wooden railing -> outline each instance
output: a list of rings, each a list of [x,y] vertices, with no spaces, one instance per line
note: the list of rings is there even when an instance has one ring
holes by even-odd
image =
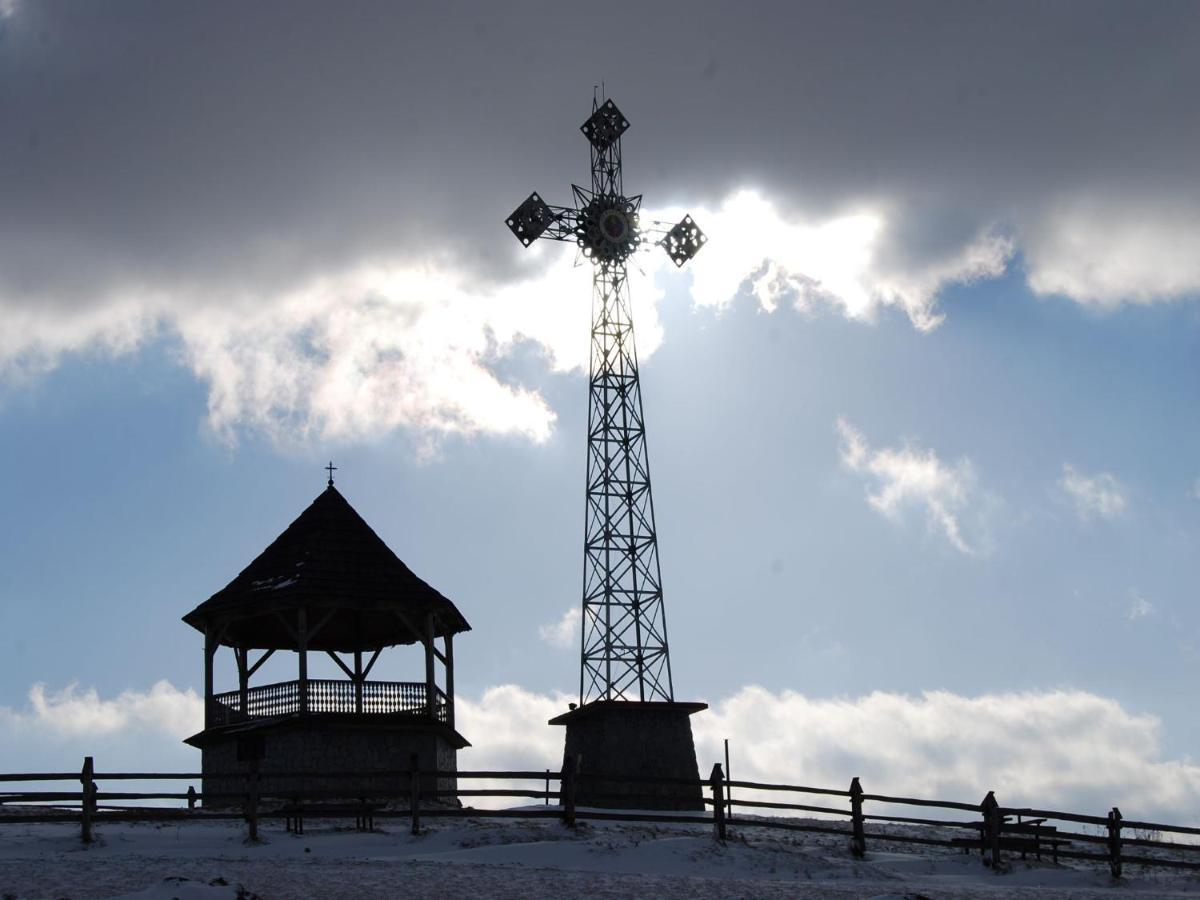
[[[1029,808],[1002,808],[991,791],[977,804],[866,793],[856,777],[847,790],[726,779],[719,763],[707,781],[633,776],[610,776],[576,772],[569,756],[562,771],[447,771],[418,769],[415,756],[407,769],[353,773],[250,773],[242,776],[243,790],[231,792],[164,791],[148,792],[101,790],[100,782],[201,781],[202,775],[191,773],[96,773],[90,756],[79,773],[0,774],[0,805],[44,807],[26,812],[2,811],[0,823],[78,822],[84,842],[92,841],[96,823],[202,819],[244,819],[252,839],[257,837],[259,820],[285,820],[290,830],[303,829],[303,818],[355,817],[361,829],[373,828],[374,819],[409,819],[414,834],[420,831],[422,817],[556,818],[573,828],[578,820],[650,821],[694,824],[710,828],[717,840],[725,841],[731,829],[773,829],[845,836],[849,854],[862,859],[871,847],[893,850],[896,844],[926,845],[980,853],[983,864],[1005,873],[1016,854],[1102,863],[1116,879],[1128,865],[1200,870],[1200,827],[1126,820],[1115,806],[1104,816]],[[579,808],[575,796],[582,783],[593,798],[607,782],[627,789],[613,798],[629,801],[628,786],[706,788],[703,811],[668,812]],[[511,809],[476,809],[468,805],[477,798],[534,799],[546,805]],[[74,790],[11,790],[10,783],[51,784],[64,781],[81,785]],[[458,782],[480,780],[509,786],[460,789]],[[394,785],[391,789],[361,788],[362,778]],[[138,806],[149,801],[174,801],[177,806]],[[935,818],[938,809],[951,812],[956,818]],[[329,788],[303,787],[316,781]],[[260,790],[265,778],[274,788]]]
[[[310,679],[307,683],[307,704],[303,712],[375,715],[426,715],[428,711],[426,684],[422,682],[399,682],[365,681],[362,685],[360,709],[359,695],[354,682],[346,680]],[[301,713],[300,681],[289,681],[253,687],[247,690],[244,711],[241,692],[234,691],[213,695],[206,724],[212,726]],[[441,688],[435,688],[435,720],[444,723],[448,721],[448,700]]]

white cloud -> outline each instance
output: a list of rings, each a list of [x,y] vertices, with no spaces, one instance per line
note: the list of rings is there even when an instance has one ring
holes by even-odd
[[[507,684],[486,689],[478,701],[461,695],[456,699],[456,727],[474,745],[460,759],[459,769],[498,770],[543,769],[548,767],[557,770],[561,767],[564,728],[547,725],[549,719],[568,711],[568,703],[577,699],[558,692],[551,696],[531,692],[515,685]]]
[[[203,728],[203,700],[191,689],[179,690],[166,680],[159,680],[147,691],[127,690],[110,699],[102,699],[95,688],[81,688],[74,681],[62,689],[52,690],[42,683],[33,684],[28,693],[28,706],[22,710],[0,706],[0,743],[19,740],[65,740],[72,742],[120,737],[135,741],[162,738],[175,742]]]
[[[1076,690],[1036,691],[967,697],[944,691],[926,692],[917,697],[879,691],[856,699],[812,699],[794,692],[773,693],[759,687],[747,687],[694,719],[702,768],[721,758],[720,740],[729,736],[734,778],[842,787],[858,775],[868,791],[974,802],[993,789],[1002,803],[1038,805],[1099,812],[1118,804],[1127,816],[1161,816],[1195,822],[1200,794],[1200,767],[1186,761],[1161,759],[1159,721],[1151,716],[1130,714],[1115,700]]]
[[[1126,615],[1130,621],[1136,621],[1144,618],[1154,612],[1155,608],[1153,604],[1145,598],[1138,594],[1134,593],[1131,598],[1131,603]]]
[[[1062,294],[1081,304],[1110,309],[1125,303],[1142,304],[1197,295],[1200,291],[1200,221],[1192,207],[1164,201],[1147,206],[1148,197],[1132,203],[1093,195],[1080,199],[1066,199],[1051,207],[1027,228],[1022,242],[1031,290],[1040,294]]]
[[[573,607],[565,612],[560,619],[552,623],[540,625],[538,629],[539,638],[551,646],[562,649],[572,647],[580,633],[581,614],[579,608]]]
[[[86,352],[131,353],[154,337],[169,336],[181,342],[180,358],[208,388],[208,422],[215,434],[232,443],[243,430],[265,434],[279,444],[332,440],[365,441],[399,428],[435,441],[445,435],[512,435],[535,442],[547,439],[556,418],[536,389],[507,382],[496,370],[526,343],[555,371],[581,371],[587,367],[590,267],[576,267],[573,249],[546,244],[521,252],[524,277],[515,281],[474,280],[443,265],[374,260],[322,273],[288,287],[255,287],[251,278],[218,289],[193,282],[99,288],[86,305],[62,303],[53,295],[0,298],[8,327],[0,335],[0,372],[12,381],[53,368],[64,355]],[[1011,249],[1005,241],[986,235],[950,257],[908,269],[885,262],[885,240],[894,223],[882,209],[808,220],[786,219],[757,192],[739,191],[713,210],[693,210],[711,240],[690,265],[694,303],[719,307],[731,303],[744,283],[767,312],[786,299],[803,309],[821,302],[854,319],[869,320],[884,306],[901,307],[919,329],[933,328],[941,319],[933,308],[937,293],[947,283],[1000,274]],[[663,340],[657,309],[667,279],[679,276],[657,248],[629,270],[639,355],[647,359]],[[647,217],[673,221],[682,211],[647,211]]]
[[[941,532],[949,543],[962,553],[971,554],[979,551],[978,541],[969,544],[963,533],[962,515],[969,510],[975,498],[976,480],[971,462],[965,457],[952,467],[941,461],[933,450],[922,450],[911,445],[873,450],[859,431],[845,419],[839,417],[836,426],[842,440],[841,460],[847,468],[870,479],[874,487],[868,487],[866,496],[869,504],[884,516],[894,521],[900,521],[905,510],[913,506],[923,511],[930,527]]]
[[[858,775],[867,791],[973,802],[994,789],[1002,803],[1056,806],[1092,813],[1118,804],[1128,817],[1194,822],[1200,803],[1200,765],[1162,757],[1159,720],[1129,712],[1115,700],[1075,689],[961,696],[944,690],[914,696],[879,691],[857,698],[814,699],[792,691],[774,692],[748,685],[692,719],[701,775],[723,758],[723,739],[730,738],[733,775],[738,779],[842,787]],[[97,764],[110,771],[140,767],[198,766],[194,751],[180,744],[181,738],[198,730],[202,717],[201,699],[162,680],[146,691],[128,690],[109,700],[75,685],[57,691],[34,685],[27,709],[0,708],[0,760],[8,770],[78,765],[78,757],[102,750]],[[491,686],[479,698],[457,697],[457,727],[474,744],[459,757],[462,769],[557,769],[561,763],[564,730],[546,724],[574,699],[563,693],[541,694],[512,685]]]
[[[723,758],[723,739],[730,738],[732,775],[737,779],[843,788],[857,775],[868,791],[975,803],[993,789],[1003,804],[1052,806],[1087,813],[1102,813],[1115,804],[1129,817],[1194,823],[1200,803],[1200,767],[1185,760],[1163,759],[1160,721],[1153,716],[1131,713],[1113,699],[1074,689],[962,696],[948,691],[931,691],[914,696],[880,691],[856,698],[814,699],[792,691],[775,692],[749,685],[691,718],[702,778]],[[461,768],[557,768],[561,762],[563,729],[545,725],[547,719],[566,710],[567,695],[544,696],[510,685],[488,690],[479,702],[459,698],[461,731],[476,744],[462,759]]]
[[[1127,504],[1124,488],[1111,473],[1103,472],[1093,476],[1089,476],[1075,470],[1071,465],[1064,463],[1063,474],[1057,484],[1072,502],[1080,519],[1085,522],[1098,518],[1109,520],[1116,519],[1125,511]]]
[[[899,307],[918,329],[929,330],[943,321],[935,307],[937,295],[946,285],[1001,275],[1014,248],[1005,237],[985,231],[941,257],[918,263],[898,264],[886,250],[901,222],[897,212],[865,204],[853,211],[831,216],[784,216],[772,202],[753,189],[732,193],[717,209],[692,209],[692,214],[710,239],[689,266],[693,274],[692,297],[698,305],[720,307],[729,304],[745,281],[764,310],[771,312],[785,299],[803,310],[823,302],[851,319],[871,320],[882,307]],[[682,216],[683,210],[662,211],[661,217],[672,221]]]

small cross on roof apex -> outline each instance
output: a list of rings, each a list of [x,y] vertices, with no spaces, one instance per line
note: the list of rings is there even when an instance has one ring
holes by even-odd
[[[334,487],[333,472],[338,470],[338,467],[334,466],[331,460],[328,465],[324,467],[328,474],[327,487]]]

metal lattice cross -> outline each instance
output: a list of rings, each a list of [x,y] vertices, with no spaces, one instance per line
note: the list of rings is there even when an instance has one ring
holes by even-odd
[[[507,218],[507,225],[525,247],[540,237],[572,243],[594,264],[590,367],[580,695],[581,704],[597,700],[674,701],[644,422],[625,262],[638,251],[661,245],[678,267],[694,256],[707,240],[689,215],[676,225],[640,221],[641,195],[624,194],[620,138],[630,125],[612,100],[594,101],[592,114],[581,127],[591,146],[591,189],[573,185],[575,207],[550,206],[535,191]]]

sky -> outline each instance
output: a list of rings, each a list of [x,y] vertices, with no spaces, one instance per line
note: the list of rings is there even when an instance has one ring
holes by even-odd
[[[868,789],[1043,803],[1198,821],[1200,730],[1192,699],[1200,668],[1200,432],[1194,412],[1200,385],[1200,13],[1192,3],[608,4],[605,15],[563,4],[94,4],[0,1],[0,770],[75,764],[84,753],[120,765],[199,766],[181,738],[198,729],[202,639],[179,618],[228,582],[322,491],[330,458],[342,493],[413,571],[454,601],[473,627],[455,653],[464,767],[558,765],[562,733],[544,724],[577,692],[590,269],[559,243],[522,248],[503,221],[532,190],[563,206],[589,174],[583,123],[599,84],[632,123],[623,140],[626,185],[652,220],[696,219],[710,241],[682,271],[659,252],[640,256],[631,277],[676,698],[710,703],[693,721],[703,771],[730,737],[734,774],[839,786],[857,774]],[[378,678],[420,679],[419,657],[398,649],[380,660]],[[273,660],[263,677],[291,678],[287,664]]]

